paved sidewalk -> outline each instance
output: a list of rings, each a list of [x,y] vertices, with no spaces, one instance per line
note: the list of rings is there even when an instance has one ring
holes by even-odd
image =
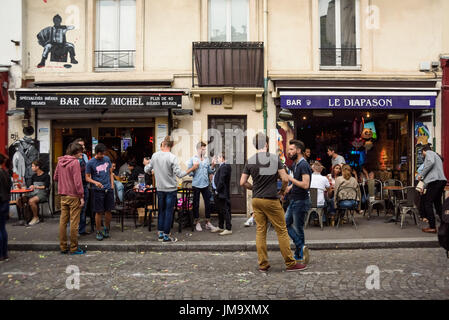
[[[136,251],[140,250],[153,251],[255,251],[256,226],[244,227],[245,217],[241,216],[235,216],[232,221],[233,225],[233,235],[223,236],[204,230],[200,232],[193,232],[190,228],[182,230],[182,233],[178,233],[178,226],[176,222],[173,231],[174,236],[178,238],[178,242],[173,244],[166,244],[157,241],[157,234],[155,226],[150,233],[147,226],[135,228],[133,220],[125,220],[125,230],[121,233],[120,224],[113,218],[111,230],[111,237],[102,241],[96,241],[94,233],[80,237],[80,245],[87,246],[88,250],[117,251]],[[326,226],[322,230],[312,223],[309,228],[305,230],[306,244],[312,249],[345,249],[438,247],[437,235],[424,233],[413,222],[411,218],[407,218],[407,223],[402,230],[399,224],[385,223],[385,215],[379,217],[375,216],[369,221],[363,216],[356,216],[357,230],[350,224],[344,224],[338,229]],[[13,226],[17,219],[10,219],[7,224],[7,229],[9,236],[9,245],[11,250],[43,250],[48,251],[59,250],[58,229],[59,218],[46,218],[45,222],[31,227]],[[277,250],[278,246],[276,233],[272,227],[268,231],[267,239],[269,250]],[[218,221],[213,216],[212,222],[215,226]],[[153,226],[157,221],[153,219]]]

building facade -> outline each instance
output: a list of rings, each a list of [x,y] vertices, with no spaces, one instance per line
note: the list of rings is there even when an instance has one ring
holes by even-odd
[[[8,146],[27,135],[36,140],[40,153],[48,157],[50,171],[56,164],[57,158],[74,138],[84,137],[91,152],[97,142],[102,142],[119,154],[131,145],[140,157],[155,152],[165,134],[173,134],[177,142],[174,150],[183,165],[194,154],[197,141],[220,142],[234,168],[231,186],[233,213],[250,213],[250,194],[240,188],[239,180],[244,160],[253,154],[252,138],[255,133],[266,129],[271,137],[270,149],[283,154],[289,138],[296,137],[305,141],[316,157],[326,163],[326,144],[334,144],[354,166],[366,166],[380,177],[389,176],[410,182],[419,161],[419,143],[431,142],[440,153],[442,141],[441,70],[439,63],[440,55],[449,52],[449,40],[443,29],[449,25],[443,17],[449,5],[445,0],[420,1],[412,0],[387,1],[382,0],[219,0],[49,0],[45,1],[23,0],[23,43],[19,86],[10,87],[9,109],[23,112],[9,117]],[[289,120],[281,114],[282,109],[289,110]],[[22,129],[32,126],[33,132]]]

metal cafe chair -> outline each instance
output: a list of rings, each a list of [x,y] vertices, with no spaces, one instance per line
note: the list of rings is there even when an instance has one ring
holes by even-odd
[[[124,220],[125,216],[132,215],[134,218],[134,224],[137,229],[137,205],[136,194],[132,189],[128,190],[124,193],[124,197],[123,202],[120,202],[119,198],[117,194],[116,188],[113,189],[116,195],[115,207],[113,211],[117,213],[121,224],[121,231],[124,232]]]
[[[148,215],[149,222],[148,223],[148,229],[151,233],[152,221],[152,220],[154,213],[158,213],[159,209],[158,206],[157,189],[155,188],[148,188],[146,189],[145,190],[145,212],[143,225],[145,226],[145,223]]]
[[[352,222],[355,228],[357,229],[357,227],[354,216],[354,212],[358,210],[358,204],[356,204],[351,207],[342,207],[340,206],[340,202],[346,200],[353,200],[358,198],[358,191],[356,188],[352,187],[339,187],[336,194],[337,203],[334,205],[336,205],[337,215],[337,224],[336,226],[338,230],[341,221],[344,216],[351,217]],[[345,191],[350,195],[350,199],[339,198],[339,194],[343,191]],[[360,198],[359,201],[361,200]]]
[[[400,212],[401,223],[400,225],[402,230],[405,219],[407,212],[413,216],[415,224],[419,227],[418,223],[419,219],[418,217],[419,213],[417,203],[419,200],[419,196],[418,192],[415,187],[410,186],[402,189],[406,196],[406,199],[399,201],[398,206],[399,214]]]
[[[180,204],[177,203],[175,207],[175,212],[174,217],[177,212],[177,220],[179,227],[179,233],[183,232],[182,231],[183,224],[185,224],[185,221],[188,221],[187,225],[191,226],[193,232],[194,228],[193,205],[193,190],[190,188],[182,188],[177,190],[179,195],[178,202],[180,199]],[[174,219],[172,220],[172,227],[174,223]]]
[[[385,181],[383,186],[385,191],[385,187],[391,186],[396,187],[400,187],[400,190],[386,190],[385,194],[387,197],[388,201],[392,204],[393,208],[393,219],[396,220],[398,216],[399,212],[398,209],[398,205],[400,200],[404,200],[403,184],[400,180],[394,179],[387,179],[389,180]]]
[[[367,196],[365,193],[366,200],[367,198],[368,208],[367,212],[368,214],[367,219],[369,220],[371,217],[372,211],[375,206],[376,206],[378,217],[379,215],[379,205],[385,212],[386,208],[386,203],[383,194],[382,182],[379,180],[373,179],[375,180],[369,180],[366,182],[368,187],[368,192]],[[365,189],[362,190],[365,192]],[[366,211],[364,214],[365,215]]]
[[[46,188],[47,198],[47,200],[45,201],[39,202],[39,215],[41,219],[41,222],[44,222],[44,214],[43,210],[44,208],[44,204],[47,204],[48,208],[48,212],[49,211],[52,218],[53,218],[54,214],[54,213],[51,207],[50,200],[50,196],[51,184],[50,186],[47,190]]]
[[[310,217],[313,212],[317,213],[319,220],[321,230],[323,230],[323,219],[324,211],[325,207],[318,207],[318,189],[316,188],[311,188],[309,189],[311,201],[311,206],[307,214],[305,222],[305,228],[309,227],[309,223]]]

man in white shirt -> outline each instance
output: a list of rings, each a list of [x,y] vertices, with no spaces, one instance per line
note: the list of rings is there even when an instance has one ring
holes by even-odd
[[[320,162],[317,161],[316,160],[312,166],[313,173],[311,177],[311,183],[310,188],[315,188],[318,190],[317,195],[317,207],[319,208],[323,208],[327,207],[324,195],[324,191],[330,192],[330,186],[331,188],[329,181],[326,177],[321,175],[321,173],[324,168]],[[323,222],[327,221],[326,220],[326,216],[324,213],[323,218]]]

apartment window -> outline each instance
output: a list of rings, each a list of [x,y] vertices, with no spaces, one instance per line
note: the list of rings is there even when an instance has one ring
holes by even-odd
[[[249,32],[248,28],[249,22],[249,7],[248,0],[209,0],[209,41],[228,42],[234,41],[235,42],[243,42],[249,40]]]
[[[360,69],[360,51],[359,28],[359,0],[319,0],[320,32],[320,52],[321,62],[320,64],[322,69],[331,68],[356,69]]]
[[[96,49],[95,53],[96,59],[96,69],[123,68],[134,68],[135,64],[136,32],[136,0],[97,0],[97,18]]]

